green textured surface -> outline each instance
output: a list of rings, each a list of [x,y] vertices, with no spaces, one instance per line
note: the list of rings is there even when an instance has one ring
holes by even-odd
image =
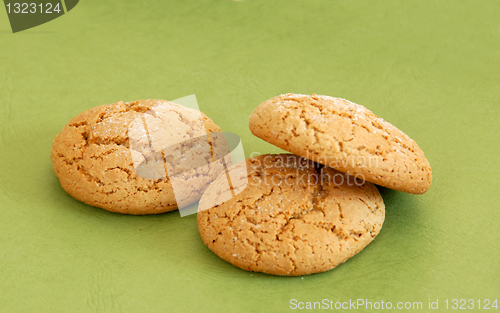
[[[68,14],[30,30],[12,35],[5,11],[0,12],[0,312],[191,312],[228,311],[269,312],[288,311],[292,297],[301,301],[368,299],[372,301],[422,301],[426,312],[429,299],[438,299],[441,310],[445,299],[500,299],[499,117],[500,113],[500,2],[496,1],[239,1],[82,1]],[[141,217],[112,214],[75,201],[62,190],[52,170],[49,156],[53,138],[76,113],[101,104],[147,98],[173,99],[196,93],[200,108],[224,130],[241,135],[246,154],[280,151],[254,136],[248,131],[248,117],[255,106],[267,99],[286,92],[337,96],[364,105],[408,134],[420,145],[432,165],[434,181],[428,193],[418,196],[382,189],[387,211],[385,226],[374,242],[348,262],[327,273],[303,277],[285,278],[245,272],[223,261],[206,248],[198,235],[195,215],[181,218],[178,212]]]

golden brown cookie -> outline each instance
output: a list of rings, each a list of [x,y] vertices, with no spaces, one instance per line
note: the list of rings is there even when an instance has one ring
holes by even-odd
[[[432,170],[423,152],[415,142],[400,130],[362,106],[343,99],[316,95],[284,94],[266,101],[259,105],[250,116],[250,129],[253,134],[283,149],[346,173],[382,186],[414,194],[422,194],[429,189],[432,179]]]
[[[208,132],[217,132],[221,129],[201,112],[164,100],[141,100],[126,103],[120,102],[96,107],[83,112],[72,119],[55,138],[51,155],[54,170],[64,190],[79,201],[114,212],[128,214],[156,214],[178,209],[170,178],[165,173],[162,151],[154,150],[155,146],[161,148],[169,144],[178,144],[179,148],[175,152],[180,160],[184,151],[191,148],[178,143],[195,136],[206,136]],[[202,167],[192,170],[193,184],[184,188],[182,198],[185,203],[192,203],[200,198],[202,192],[219,173],[220,169]],[[148,172],[156,165],[160,165],[162,173],[149,175],[138,175],[136,168]],[[209,149],[208,155],[201,153],[201,161],[210,164],[212,159]]]
[[[248,181],[245,189],[229,200],[217,206],[198,212],[198,226],[201,237],[210,250],[226,261],[245,270],[277,275],[295,276],[323,272],[333,268],[355,255],[371,242],[380,231],[385,217],[385,206],[377,189],[373,184],[356,180],[352,177],[290,153],[279,155],[264,155],[252,158],[232,166],[247,168]],[[224,181],[226,176],[222,173],[207,189],[200,200],[200,208],[205,202],[220,203],[217,199],[230,191]]]

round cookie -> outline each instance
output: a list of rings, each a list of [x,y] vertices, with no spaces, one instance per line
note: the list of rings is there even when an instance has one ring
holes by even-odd
[[[371,242],[380,231],[385,217],[385,207],[381,196],[373,184],[356,180],[352,177],[298,156],[290,154],[264,155],[248,159],[232,167],[247,167],[248,181],[246,188],[234,197],[220,205],[198,212],[198,228],[203,241],[213,252],[226,261],[245,270],[277,275],[293,276],[310,274],[328,271],[355,255]],[[201,208],[204,202],[221,203],[216,199],[228,190],[223,190],[225,175],[221,175],[207,188],[200,201]]]
[[[151,139],[153,135],[160,139],[165,138],[188,138],[194,134],[207,134],[207,132],[217,132],[221,129],[201,112],[164,100],[139,100],[127,103],[121,102],[96,107],[83,112],[72,119],[54,139],[51,157],[54,170],[64,190],[74,198],[87,204],[113,212],[136,215],[161,213],[174,210],[178,208],[171,181],[163,170],[163,177],[151,177],[139,176],[136,171],[142,164],[133,164],[142,157],[150,160],[155,156],[164,171],[161,152],[146,154],[147,148],[155,144]],[[185,187],[184,203],[194,203],[201,197],[201,193],[220,172],[212,168],[199,168],[192,171],[196,181],[195,188]],[[143,121],[150,121],[149,133],[129,138],[131,129],[139,134],[142,128],[129,128],[131,124]],[[211,155],[208,151],[207,165],[211,162]],[[170,125],[170,129],[161,128],[165,124]]]
[[[249,126],[252,133],[264,140],[288,151],[349,174],[382,186],[413,194],[422,194],[429,189],[432,179],[432,170],[423,152],[415,142],[401,131],[364,107],[344,99],[316,95],[284,94],[266,101],[259,105],[250,116]]]

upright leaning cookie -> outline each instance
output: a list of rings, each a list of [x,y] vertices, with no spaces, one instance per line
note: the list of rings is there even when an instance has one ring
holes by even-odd
[[[373,184],[356,180],[352,177],[292,154],[256,156],[232,167],[246,167],[248,178],[246,188],[228,201],[198,213],[198,227],[203,242],[216,254],[223,259],[244,270],[291,276],[311,274],[330,270],[355,255],[373,240],[380,231],[385,217],[385,206],[377,189]],[[200,200],[200,207],[204,207],[204,203],[222,203],[217,198],[229,192],[229,187],[225,182],[226,176],[223,172],[207,189]]]
[[[157,214],[177,209],[180,198],[186,204],[197,201],[208,184],[216,178],[222,168],[210,167],[199,167],[187,173],[190,184],[183,186],[181,195],[174,193],[171,180],[165,172],[164,153],[160,150],[171,145],[177,147],[168,160],[178,159],[179,168],[189,168],[189,164],[200,163],[212,164],[212,157],[207,143],[208,151],[196,151],[196,160],[192,160],[184,153],[195,145],[200,146],[200,141],[188,141],[183,145],[183,140],[198,136],[202,138],[209,132],[217,132],[221,129],[201,112],[164,100],[140,100],[127,103],[121,102],[96,107],[81,113],[72,119],[55,138],[51,155],[54,171],[65,191],[79,201],[114,212],[129,214]]]
[[[271,99],[260,104],[251,115],[249,126],[253,134],[283,149],[352,175],[386,187],[410,193],[421,194],[429,189],[432,179],[432,170],[423,152],[415,142],[400,130],[362,106],[343,99],[314,95],[286,94]]]

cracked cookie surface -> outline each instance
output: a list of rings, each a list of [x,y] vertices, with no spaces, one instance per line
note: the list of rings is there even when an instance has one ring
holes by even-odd
[[[380,231],[385,217],[385,206],[377,189],[373,184],[356,180],[352,177],[298,156],[289,154],[259,156],[245,160],[248,176],[248,184],[244,190],[229,200],[217,206],[198,212],[198,228],[203,241],[213,252],[226,261],[245,270],[277,275],[292,276],[312,274],[330,270],[355,255],[373,240]],[[210,201],[228,192],[220,183],[226,178],[221,174],[206,190],[199,202]],[[239,162],[234,167],[243,166]]]
[[[167,122],[178,133],[168,132],[163,137],[161,128],[151,129],[151,134],[154,130],[156,138],[168,138],[174,135],[180,139],[190,134],[221,131],[219,127],[201,112],[201,120],[195,122],[193,117],[196,111],[165,100],[139,100],[127,103],[121,102],[99,106],[83,112],[72,119],[54,139],[51,157],[54,171],[65,191],[79,201],[114,212],[128,214],[156,214],[178,209],[171,182],[168,177],[156,179],[148,179],[138,176],[135,170],[132,156],[141,157],[148,147],[139,145],[144,144],[154,145],[153,134],[141,143],[131,141],[135,147],[130,147],[129,126],[133,121],[141,118],[158,108],[156,115],[148,115],[148,119],[156,121]],[[196,189],[185,189],[185,202],[193,202],[199,200],[203,189],[219,174],[214,168],[193,170],[192,175],[198,177]]]
[[[364,107],[344,99],[316,95],[284,94],[266,101],[259,105],[250,116],[249,126],[252,133],[264,140],[292,153],[302,156],[338,170],[382,186],[409,193],[422,194],[429,189],[432,179],[432,170],[423,152],[415,142],[401,131]]]

